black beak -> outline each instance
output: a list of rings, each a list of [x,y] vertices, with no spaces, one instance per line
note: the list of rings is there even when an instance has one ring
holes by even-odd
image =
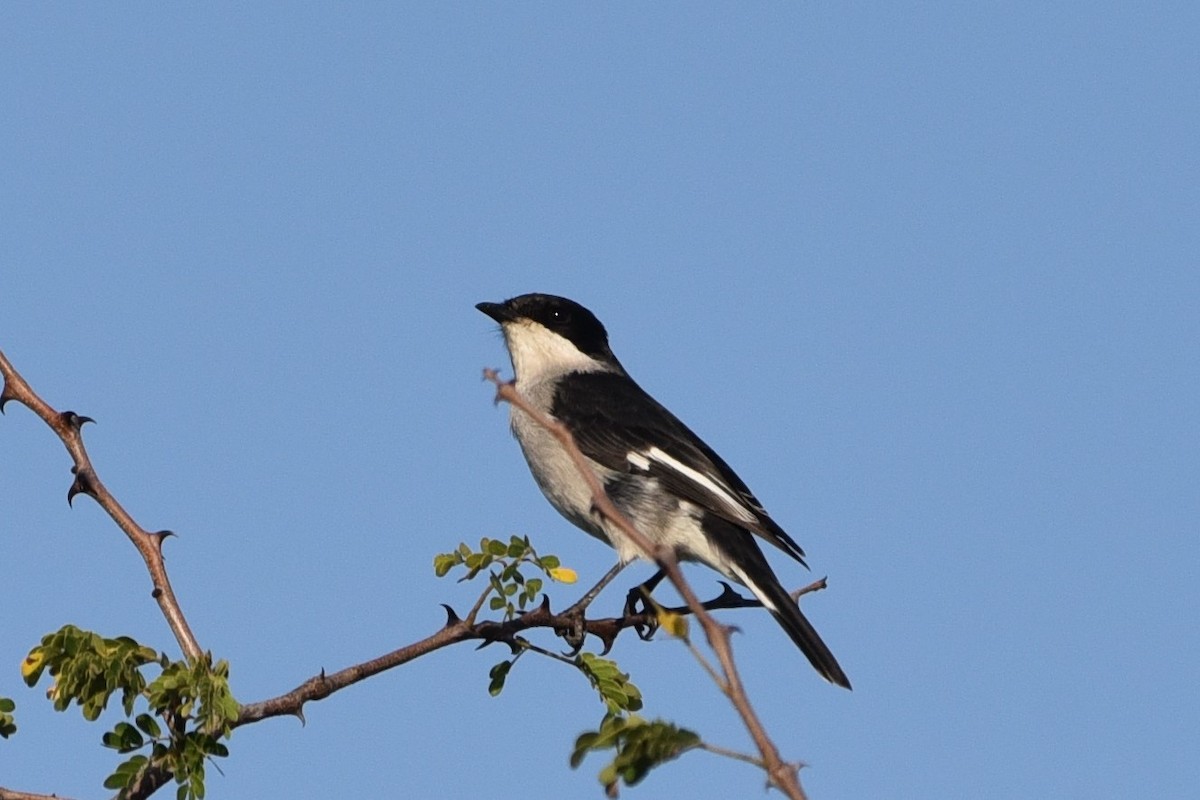
[[[490,302],[480,302],[475,307],[480,311],[488,316],[500,324],[511,321],[515,318],[507,304],[494,303]]]

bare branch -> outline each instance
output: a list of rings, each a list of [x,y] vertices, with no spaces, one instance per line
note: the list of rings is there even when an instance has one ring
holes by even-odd
[[[723,676],[720,686],[737,711],[761,755],[769,781],[794,800],[804,800],[805,795],[800,783],[796,766],[785,762],[751,706],[733,659],[729,630],[716,621],[707,611],[681,573],[672,548],[656,546],[623,515],[608,496],[568,429],[558,421],[542,413],[522,397],[513,383],[500,380],[496,370],[484,369],[484,377],[498,387],[496,397],[516,407],[557,438],[581,475],[588,483],[596,510],[625,533],[645,555],[657,563],[683,598],[704,630],[709,644],[721,665]]]
[[[520,633],[539,628],[565,632],[580,622],[573,607],[556,615],[550,609],[549,599],[544,594],[541,605],[511,620],[499,621],[486,620],[475,622],[461,619],[450,611],[448,623],[434,634],[374,659],[328,674],[322,671],[283,695],[259,702],[243,705],[234,727],[250,724],[272,717],[290,715],[303,719],[303,707],[306,702],[321,700],[342,689],[387,670],[404,664],[442,648],[468,641],[480,641],[485,644],[502,643],[521,649],[538,649],[516,640]],[[623,631],[647,623],[652,613],[637,613],[614,617],[582,620],[583,630],[609,644]],[[691,613],[691,609],[682,609],[676,613]]]
[[[69,504],[77,494],[87,494],[96,501],[128,537],[144,560],[153,584],[152,594],[186,657],[190,660],[200,658],[202,650],[190,628],[170,584],[162,554],[162,541],[170,532],[150,532],[140,527],[109,491],[97,475],[84,445],[81,431],[83,424],[94,421],[70,411],[58,412],[36,394],[0,351],[0,374],[4,382],[0,397],[0,412],[8,401],[15,401],[27,407],[47,424],[64,444],[74,463],[72,471],[76,478],[68,491]]]
[[[0,787],[0,800],[70,800],[63,796],[53,794],[49,795],[16,791]]]
[[[468,641],[514,644],[519,633],[544,627],[559,632],[569,630],[577,621],[574,612],[575,606],[559,614],[551,612],[548,598],[544,596],[541,606],[511,620],[475,622],[473,613],[465,621],[449,610],[447,624],[436,633],[371,660],[348,667],[331,674],[322,671],[283,695],[243,706],[234,727],[255,723],[271,717],[293,715],[304,721],[303,707],[306,702],[321,700],[360,681],[448,646]],[[624,614],[623,616],[581,620],[584,631],[599,638],[609,646],[622,631],[646,625],[654,612]],[[730,590],[711,602],[711,608],[758,607],[758,601],[743,598]],[[695,613],[690,606],[668,609],[677,614]],[[537,649],[524,644],[517,644],[524,649]],[[478,611],[480,604],[478,599],[473,610]],[[700,604],[702,610],[710,604]]]

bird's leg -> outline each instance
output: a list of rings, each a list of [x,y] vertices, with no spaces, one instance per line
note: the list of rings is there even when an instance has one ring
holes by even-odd
[[[559,616],[569,619],[570,626],[567,630],[558,632],[572,648],[573,653],[578,653],[582,647],[586,636],[585,617],[586,610],[604,588],[621,572],[626,564],[619,560],[592,588],[575,603]]]
[[[652,638],[657,629],[657,615],[651,601],[651,594],[666,576],[665,571],[660,569],[646,581],[630,590],[627,596],[624,611],[625,616],[633,616],[644,615],[648,621],[644,624],[638,624],[634,626],[639,638],[647,641]]]

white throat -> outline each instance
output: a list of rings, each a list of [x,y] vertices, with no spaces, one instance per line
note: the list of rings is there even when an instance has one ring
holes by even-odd
[[[610,369],[606,364],[580,351],[571,341],[536,322],[524,319],[504,323],[503,331],[512,362],[518,387],[535,384],[572,372],[604,371]]]

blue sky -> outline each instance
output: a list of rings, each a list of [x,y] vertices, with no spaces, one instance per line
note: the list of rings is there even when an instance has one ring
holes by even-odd
[[[532,290],[566,294],[595,310],[631,373],[721,452],[809,554],[813,574],[775,558],[786,584],[828,574],[831,587],[804,605],[856,685],[852,694],[824,685],[766,614],[729,612],[746,684],[784,755],[810,764],[802,778],[813,798],[1190,797],[1200,779],[1198,436],[1200,305],[1200,15],[1193,4],[1027,3],[996,5],[361,5],[4,5],[0,16],[0,347],[49,402],[97,418],[86,439],[103,479],[144,526],[178,531],[167,552],[174,583],[202,645],[230,661],[237,697],[252,702],[430,633],[443,621],[438,602],[467,607],[474,591],[433,576],[433,555],[479,537],[525,534],[591,579],[611,565],[612,553],[559,519],[536,491],[479,370],[508,364],[493,326],[472,305]],[[569,771],[570,743],[603,712],[575,673],[526,658],[499,699],[487,696],[487,670],[502,654],[461,648],[433,655],[309,707],[307,726],[279,719],[237,731],[209,797],[441,796],[597,797],[597,758]],[[57,715],[19,680],[18,662],[41,635],[67,622],[172,649],[137,554],[90,501],[67,508],[68,459],[46,428],[13,405],[0,421],[1,694],[17,699],[19,735],[0,744],[0,786],[92,798],[116,760],[77,714]],[[646,713],[675,720],[730,748],[751,747],[731,712],[677,642],[627,640],[614,653],[646,695]],[[752,768],[695,753],[655,774],[626,796],[720,798],[758,794],[762,781]],[[610,612],[644,567],[599,602]],[[691,571],[700,592],[716,591],[710,573]]]

